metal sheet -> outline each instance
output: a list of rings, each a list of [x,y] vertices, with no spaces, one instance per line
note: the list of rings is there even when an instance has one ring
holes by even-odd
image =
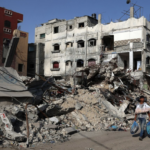
[[[0,67],[0,97],[33,97],[31,93],[28,91],[26,87],[22,82],[19,75],[18,74],[13,68],[9,67]]]

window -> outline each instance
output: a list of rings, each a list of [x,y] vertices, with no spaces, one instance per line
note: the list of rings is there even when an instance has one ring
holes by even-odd
[[[53,62],[53,68],[59,68],[59,63],[57,62]]]
[[[72,29],[72,25],[70,25],[69,27],[70,31]]]
[[[59,27],[54,27],[54,33],[59,33]]]
[[[41,34],[40,35],[40,39],[46,38],[45,37],[45,33]]]
[[[79,28],[83,28],[84,27],[84,23],[79,23]]]
[[[60,48],[59,44],[55,44],[54,47],[54,51],[59,50],[60,50]]]
[[[21,72],[22,72],[23,68],[23,64],[18,64],[18,71]]]
[[[84,47],[84,42],[85,41],[82,40],[78,41],[78,43],[77,47],[80,48]]]
[[[148,34],[146,38],[147,38],[147,42],[150,42],[150,35]]]
[[[66,61],[66,66],[69,66],[69,63],[71,67],[72,65],[72,61],[68,60],[70,61]]]
[[[30,69],[34,69],[35,67],[35,65],[34,64],[30,64]]]
[[[10,28],[11,28],[11,22],[7,20],[5,20],[4,25],[5,27]]]
[[[103,39],[104,50],[107,51],[114,50],[114,36],[112,35],[110,36],[104,36]]]
[[[73,43],[72,42],[68,42],[67,44],[66,42],[66,48],[68,48],[73,47]]]
[[[91,39],[90,41],[89,39],[88,45],[89,47],[96,46],[96,40],[95,39]]]
[[[35,49],[35,47],[33,46],[29,46],[29,51],[34,51]]]
[[[84,61],[82,60],[78,60],[77,63],[77,67],[83,67],[84,65]]]
[[[69,66],[69,62],[67,60],[66,65],[67,66]]]
[[[150,64],[150,58],[149,55],[146,59],[146,64]]]

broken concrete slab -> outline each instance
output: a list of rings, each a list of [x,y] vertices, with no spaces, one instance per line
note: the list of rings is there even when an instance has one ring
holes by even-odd
[[[67,127],[69,128],[64,128],[62,131],[62,133],[63,135],[76,133],[78,131],[76,129],[72,127]]]
[[[61,120],[57,117],[52,117],[48,119],[51,120],[49,121],[56,123],[54,124],[58,124],[60,121]]]
[[[132,115],[128,114],[127,116],[126,114],[126,119],[129,120],[133,120],[135,117],[135,115]]]
[[[81,110],[83,107],[78,101],[75,106],[76,110]]]

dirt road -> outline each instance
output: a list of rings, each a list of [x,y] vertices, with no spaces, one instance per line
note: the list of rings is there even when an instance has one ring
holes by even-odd
[[[35,148],[32,148],[32,150],[149,150],[150,148],[150,138],[148,137],[146,137],[143,141],[139,141],[139,133],[133,136],[128,132],[116,131],[113,132],[107,131],[103,132],[81,132],[76,134],[71,137],[70,141],[68,141],[64,143],[56,144],[52,144],[44,143],[40,145]],[[8,150],[14,150],[12,149],[7,149]],[[5,149],[3,149],[3,150],[7,150]]]

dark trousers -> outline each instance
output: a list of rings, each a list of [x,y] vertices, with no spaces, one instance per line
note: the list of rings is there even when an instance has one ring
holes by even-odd
[[[143,137],[144,129],[144,128],[146,124],[146,119],[144,118],[139,118],[139,123],[141,128],[140,137]]]

